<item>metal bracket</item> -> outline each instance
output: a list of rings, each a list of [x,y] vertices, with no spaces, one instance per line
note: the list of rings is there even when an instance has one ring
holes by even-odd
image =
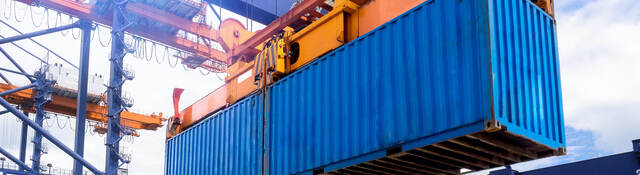
[[[496,120],[490,120],[485,123],[485,131],[490,132],[496,132],[502,130],[502,126],[500,122]]]

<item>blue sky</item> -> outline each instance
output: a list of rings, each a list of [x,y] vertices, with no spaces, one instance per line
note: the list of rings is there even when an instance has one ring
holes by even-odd
[[[640,13],[640,0],[556,0],[557,19],[562,85],[564,104],[568,155],[515,164],[514,169],[522,171],[601,156],[624,152],[631,150],[631,140],[640,138],[640,73]],[[125,84],[125,90],[135,92],[131,94],[135,100],[134,111],[143,113],[160,112],[172,114],[171,92],[174,87],[187,87],[180,105],[184,108],[223,83],[214,75],[203,76],[197,71],[188,71],[180,67],[170,68],[165,59],[158,64],[155,60],[145,61],[128,55],[126,63],[137,69],[135,80]],[[130,174],[162,174],[164,151],[164,127],[156,131],[141,131],[142,137],[123,143],[129,152],[134,153],[130,167]],[[8,11],[9,0],[0,0],[0,17],[26,32],[43,29],[46,24],[36,29],[31,22],[32,12],[37,23],[41,18],[43,9],[33,8],[33,12],[18,3],[13,11]],[[80,42],[69,35],[54,34],[35,38],[77,64]],[[108,49],[99,45],[98,36],[108,37],[108,31],[103,29],[93,37],[90,72],[104,75],[108,75]],[[17,154],[17,121],[13,118],[3,114],[0,118],[0,146],[8,149]],[[86,158],[100,169],[104,164],[104,136],[87,134],[86,146]],[[72,145],[74,139],[70,134],[72,130],[68,125],[61,129],[67,121],[74,124],[75,120],[60,116],[51,119],[45,126],[68,145]],[[53,162],[55,166],[71,169],[72,160],[49,143],[50,153],[43,156],[43,162]],[[11,46],[2,46],[21,61],[29,72],[40,66],[38,62]],[[36,55],[45,56],[46,52],[29,42],[20,40],[20,44],[33,49]],[[17,34],[4,26],[0,25],[0,34],[8,36]],[[0,67],[8,67],[9,63],[4,59],[0,59]],[[49,21],[54,25],[55,14],[51,14]],[[19,79],[26,84],[26,79],[18,77],[11,79]],[[16,13],[18,20],[25,20],[16,23]]]

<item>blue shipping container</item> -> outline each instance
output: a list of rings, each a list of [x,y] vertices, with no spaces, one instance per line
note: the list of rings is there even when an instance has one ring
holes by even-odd
[[[251,174],[308,174],[324,172],[346,173],[371,172],[378,174],[457,174],[461,168],[480,170],[564,153],[565,144],[555,23],[554,19],[527,0],[433,0],[424,3],[384,25],[332,52],[275,83],[261,96],[252,96],[236,105],[209,118],[204,123],[209,123],[216,118],[227,118],[235,120],[250,120],[265,125],[258,128],[260,144],[240,145],[199,139],[201,131],[214,130],[218,137],[245,140],[257,139],[245,134],[228,135],[231,130],[247,130],[245,125],[212,125],[200,124],[169,140],[167,144],[167,174],[176,174],[210,168],[232,170],[213,174],[232,174],[240,169],[232,166],[261,165],[251,168]],[[214,149],[204,157],[193,157],[193,144],[217,147],[237,147],[238,149]],[[246,106],[247,101],[255,101],[260,105]],[[216,161],[229,161],[234,162],[220,165]],[[253,113],[232,112],[237,110],[257,112]],[[262,104],[259,98],[267,99]]]
[[[167,141],[166,147],[165,174],[260,174],[262,171],[263,157],[262,147],[263,139],[263,124],[262,105],[259,96],[250,96],[226,109],[202,121],[196,125]]]

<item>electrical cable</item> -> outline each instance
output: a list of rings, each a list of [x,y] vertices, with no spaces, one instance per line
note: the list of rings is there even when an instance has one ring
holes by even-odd
[[[45,116],[43,119],[43,126],[45,126],[47,128],[52,128],[53,124],[46,119],[49,117]]]
[[[199,72],[204,76],[206,76],[210,74],[212,72],[208,71],[205,70],[205,72],[201,72],[203,71],[201,70],[205,68],[197,67],[196,70],[197,68]]]
[[[54,28],[60,26],[58,25],[62,26],[62,16],[60,12],[56,12],[58,13],[56,14],[54,22],[55,22],[54,24]],[[63,33],[62,34],[63,36],[67,36]]]
[[[86,129],[91,136],[94,136],[95,134],[96,133],[92,130],[93,126],[93,124],[92,126],[90,122],[89,121],[89,125],[86,126],[89,128]]]
[[[15,3],[15,0],[13,4],[14,12],[14,20],[15,18],[16,22],[20,22],[24,21],[25,17],[26,19],[27,10],[28,6],[26,4],[24,10],[22,11],[24,11],[22,19],[19,20],[18,18],[17,11],[18,8],[16,7],[18,3]]]
[[[46,14],[47,24],[47,28],[51,28],[50,25],[51,24],[50,19],[50,13],[48,13]]]
[[[69,129],[70,128],[72,132],[75,132],[75,127],[74,129],[72,124],[70,123],[73,123],[69,120],[71,120],[70,117],[67,117],[67,121],[69,125]]]
[[[179,61],[179,58],[178,58],[174,56],[172,56],[176,59],[175,60],[174,64],[172,65],[170,61],[171,55],[170,57],[169,53],[170,55],[169,48],[165,46],[165,50],[163,56],[164,57],[166,57],[168,63],[171,68],[175,68],[177,65]]]
[[[59,118],[59,116],[57,115],[55,115],[56,119],[56,122],[58,126],[61,130],[65,128],[66,126],[66,122],[65,125],[60,125]]]
[[[71,30],[71,35],[74,40],[76,40],[80,38],[81,33],[81,29],[77,28],[78,29],[74,28],[69,29]],[[78,33],[77,37],[74,33],[76,33],[73,31],[78,30],[77,35]]]
[[[151,42],[153,43],[152,46],[151,51],[152,49],[152,55],[151,55],[147,58],[146,59],[147,62],[150,62],[152,59],[152,57],[154,54],[157,60],[157,50],[156,48],[157,46],[155,42]],[[146,44],[145,46],[145,51],[146,49]]]
[[[159,64],[162,64],[166,59],[169,64],[170,65],[171,65],[170,60],[169,61],[168,57],[162,57],[162,61],[159,61],[158,56],[157,58],[157,53],[155,59],[157,60],[155,61]]]
[[[183,69],[188,72],[192,69],[189,68],[185,66],[187,65],[183,64],[182,64]],[[178,59],[177,57],[176,59]]]
[[[73,21],[72,17],[70,15],[67,21],[67,24],[65,24],[63,20],[63,16],[62,13],[58,13],[58,14],[60,17],[60,26],[64,26],[72,23]],[[69,31],[67,30],[63,30],[59,32],[64,36],[67,36],[69,33]],[[56,27],[58,27],[57,25]]]
[[[14,9],[10,7],[13,5],[13,1],[11,0],[5,0],[5,3],[2,3],[5,5],[5,9],[8,9],[3,12],[4,18],[4,19],[9,20],[11,19],[11,13],[12,15],[11,10]],[[7,3],[8,1],[8,5]]]
[[[3,11],[3,15],[5,19],[5,20],[9,20],[11,17],[11,13],[12,15],[11,10],[12,10],[11,6],[13,2],[12,0],[5,0],[3,3],[4,7],[2,8],[6,11]],[[8,1],[8,5],[7,3]]]
[[[102,36],[100,32],[100,26],[99,24],[96,28],[96,30],[98,37],[99,43],[100,43],[102,47],[109,47],[109,46],[112,41],[111,40],[113,39],[109,38],[109,41],[105,44],[104,42],[103,44],[102,37]]]
[[[42,15],[40,16],[42,16],[40,21],[39,24],[36,24],[34,17],[33,8],[33,6],[29,6],[30,8],[30,14],[32,23],[35,28],[37,28],[41,27],[44,22],[45,13],[48,13],[48,11],[46,8],[42,8],[44,9],[41,13]]]

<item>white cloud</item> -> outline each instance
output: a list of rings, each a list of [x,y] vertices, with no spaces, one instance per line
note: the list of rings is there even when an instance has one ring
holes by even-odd
[[[615,153],[630,150],[630,140],[640,138],[640,133],[634,131],[635,126],[640,123],[640,112],[637,107],[640,103],[640,70],[640,42],[640,11],[640,1],[630,0],[598,0],[596,1],[589,1],[581,8],[557,14],[558,34],[566,124],[575,128],[592,131],[596,136],[595,147],[609,153]]]

